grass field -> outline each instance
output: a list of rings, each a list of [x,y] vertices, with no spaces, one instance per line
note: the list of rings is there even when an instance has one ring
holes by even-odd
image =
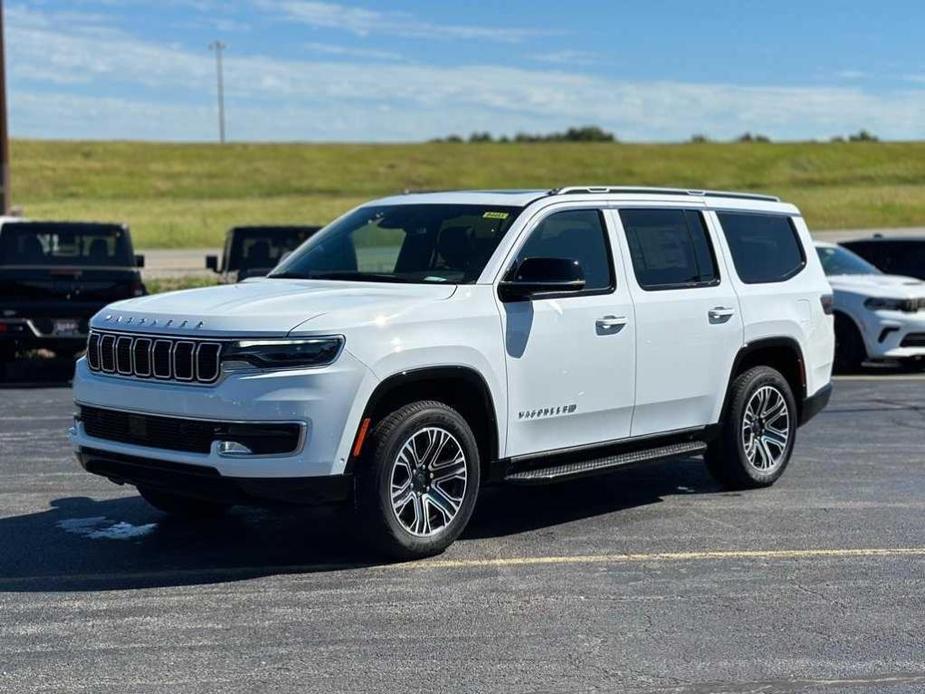
[[[925,226],[925,143],[787,143],[623,144],[601,143],[490,144],[232,144],[228,145],[103,142],[17,141],[11,143],[13,201],[31,218],[115,220],[128,223],[139,248],[214,247],[220,245],[225,230],[236,223],[324,223],[361,201],[409,189],[548,187],[573,183],[600,183],[746,190],[773,193],[799,205],[814,229]]]

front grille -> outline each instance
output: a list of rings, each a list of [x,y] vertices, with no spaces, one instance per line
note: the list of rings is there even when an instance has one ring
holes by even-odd
[[[925,347],[925,333],[910,333],[905,336],[901,343],[900,347]]]
[[[93,330],[89,334],[87,354],[88,364],[92,371],[138,378],[201,383],[212,383],[218,379],[220,372],[221,343],[201,340],[193,340],[168,337],[153,337],[110,333]]]
[[[299,447],[302,428],[298,423],[249,423],[186,419],[156,415],[146,415],[86,406],[81,406],[79,416],[86,434],[92,437],[117,442],[176,451],[209,454],[214,441],[236,441],[246,446],[256,455],[279,455],[295,452]]]

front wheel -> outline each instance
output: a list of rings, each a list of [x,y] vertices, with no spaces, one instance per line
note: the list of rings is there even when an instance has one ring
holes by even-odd
[[[729,394],[729,405],[720,435],[709,447],[705,457],[708,468],[713,477],[726,487],[737,489],[771,486],[783,473],[789,462],[795,441],[797,422],[796,405],[789,383],[777,370],[766,366],[757,366],[736,377]]]
[[[441,553],[460,535],[470,518],[476,502],[480,481],[480,462],[477,444],[469,424],[455,409],[436,401],[421,401],[401,407],[382,420],[373,431],[369,449],[371,454],[359,462],[357,499],[363,537],[377,550],[395,559],[405,560],[421,558]]]

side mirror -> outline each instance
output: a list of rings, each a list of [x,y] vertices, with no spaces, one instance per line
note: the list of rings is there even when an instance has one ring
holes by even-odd
[[[135,255],[135,263],[136,267],[140,268],[144,268],[145,266],[145,256],[143,255]]]
[[[205,265],[207,269],[214,272],[218,272],[218,257],[215,255],[207,255],[205,261]]]
[[[527,258],[511,273],[510,278],[501,282],[499,286],[499,296],[503,302],[521,301],[550,296],[565,295],[579,292],[584,289],[586,283],[580,262],[574,259],[558,258]]]

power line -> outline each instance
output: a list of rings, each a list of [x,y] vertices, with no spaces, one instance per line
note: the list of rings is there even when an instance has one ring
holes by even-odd
[[[226,140],[225,115],[224,94],[223,59],[223,51],[228,47],[223,42],[217,40],[209,44],[209,49],[215,52],[216,60],[217,93],[218,105],[219,131],[219,141],[224,144]]]

